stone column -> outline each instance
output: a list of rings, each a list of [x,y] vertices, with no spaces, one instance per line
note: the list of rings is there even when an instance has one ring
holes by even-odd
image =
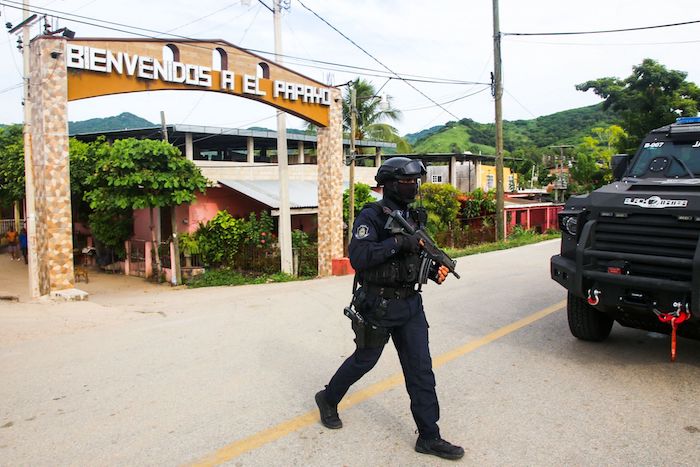
[[[185,151],[186,159],[192,161],[193,161],[193,138],[192,133],[188,132],[185,135]]]
[[[254,138],[252,137],[247,137],[247,162],[253,164],[254,162]]]
[[[332,260],[343,257],[342,183],[343,156],[342,133],[342,102],[340,90],[331,88],[330,122],[328,128],[319,128],[318,132],[317,147],[318,193],[318,267],[320,276],[327,276],[332,274]]]
[[[24,46],[30,46],[30,101],[33,111],[31,121],[31,144],[33,151],[33,165],[32,170],[35,188],[33,193],[36,213],[36,245],[39,294],[44,295],[72,288],[74,284],[72,228],[69,167],[67,109],[67,71],[65,57],[65,38],[53,36],[40,36]]]
[[[305,162],[304,147],[304,141],[298,141],[298,158],[297,163],[300,164],[304,164]]]
[[[453,187],[458,188],[457,181],[457,163],[456,156],[452,155],[450,159],[449,166],[449,176],[450,182]]]
[[[382,151],[381,147],[377,147],[375,151],[375,167],[380,167],[382,163]]]

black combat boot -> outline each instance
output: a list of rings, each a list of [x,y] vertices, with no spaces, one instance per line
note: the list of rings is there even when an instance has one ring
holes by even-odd
[[[321,390],[315,396],[315,400],[320,412],[320,419],[322,424],[329,429],[338,429],[342,428],[342,422],[338,416],[337,405],[330,405],[327,401],[325,395],[325,390]]]
[[[426,439],[419,437],[416,442],[415,450],[420,453],[434,455],[442,458],[454,460],[461,459],[464,455],[464,449],[461,447],[453,445],[442,438],[430,439]]]

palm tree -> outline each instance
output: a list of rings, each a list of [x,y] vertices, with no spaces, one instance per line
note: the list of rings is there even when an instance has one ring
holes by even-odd
[[[391,106],[391,98],[387,96],[385,100],[381,99],[377,94],[376,89],[372,83],[359,77],[350,83],[356,93],[356,104],[357,114],[355,139],[362,139],[369,138],[387,141],[394,141],[398,136],[398,129],[382,121],[398,121],[401,117],[401,112]],[[344,128],[349,134],[350,130],[350,119],[351,99],[350,86],[345,91],[343,98]]]

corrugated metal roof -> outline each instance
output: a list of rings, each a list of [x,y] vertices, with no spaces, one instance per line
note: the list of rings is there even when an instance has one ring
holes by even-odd
[[[274,209],[279,209],[280,205],[279,198],[279,180],[258,180],[254,181],[242,180],[227,180],[217,180],[220,184],[237,191],[266,205]],[[288,185],[290,208],[318,208],[318,184],[314,181],[307,181],[289,180]],[[381,195],[371,192],[375,198],[379,199]],[[348,183],[344,181],[344,189],[348,189]]]

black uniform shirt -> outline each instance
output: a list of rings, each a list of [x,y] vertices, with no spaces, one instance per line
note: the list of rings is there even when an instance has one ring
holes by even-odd
[[[357,272],[361,272],[385,262],[400,252],[394,235],[385,228],[388,216],[375,206],[368,205],[359,214],[353,225],[353,236],[349,246],[349,256],[351,264]],[[384,199],[381,203],[393,210],[402,209],[389,199]]]

